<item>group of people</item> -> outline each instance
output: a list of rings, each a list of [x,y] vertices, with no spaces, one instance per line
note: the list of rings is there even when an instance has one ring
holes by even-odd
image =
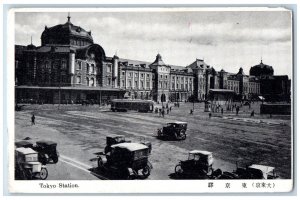
[[[166,103],[166,108],[163,104],[162,108],[157,108],[155,109],[155,113],[159,113],[159,117],[160,116],[164,117],[166,115],[164,114],[169,114],[171,112],[172,108],[172,106],[169,107],[168,103],[167,105]]]

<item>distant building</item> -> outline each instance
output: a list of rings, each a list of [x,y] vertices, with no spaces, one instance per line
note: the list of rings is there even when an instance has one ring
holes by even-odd
[[[149,62],[120,58],[116,54],[112,57],[107,57],[103,48],[98,44],[94,43],[91,31],[87,31],[82,28],[71,23],[69,15],[67,22],[51,27],[46,26],[41,36],[41,46],[30,45],[26,46],[15,45],[15,66],[16,102],[64,103],[80,103],[84,101],[90,101],[94,103],[104,103],[116,98],[149,99],[159,102],[164,101],[184,101],[195,97],[200,100],[207,100],[210,89],[221,89],[234,91],[238,99],[248,99],[260,95],[279,96],[289,99],[290,95],[290,81],[287,76],[273,76],[273,67],[262,64],[250,68],[250,75],[245,75],[242,68],[235,74],[222,70],[218,72],[212,67],[205,63],[203,59],[198,59],[186,67],[165,64],[159,53],[153,62]]]

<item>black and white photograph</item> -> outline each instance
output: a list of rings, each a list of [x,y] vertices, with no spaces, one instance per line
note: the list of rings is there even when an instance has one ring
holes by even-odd
[[[281,191],[279,181],[290,180],[283,191],[290,191],[293,186],[293,63],[292,11],[283,7],[273,8],[216,8],[205,8],[83,9],[14,9],[13,16],[13,61],[9,68],[14,69],[14,97],[10,103],[14,105],[13,125],[11,147],[10,169],[12,177],[8,178],[15,183],[34,185],[38,188],[74,189],[82,187],[77,181],[88,181],[93,185],[126,181],[126,185],[149,183],[162,180],[177,184],[176,188],[160,188],[164,191],[183,189],[187,180],[206,184],[198,192],[205,191],[222,184],[222,191],[234,187],[247,192],[249,188],[261,192]]]

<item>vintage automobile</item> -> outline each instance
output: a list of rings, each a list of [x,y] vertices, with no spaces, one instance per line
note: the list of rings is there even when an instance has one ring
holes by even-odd
[[[151,163],[148,160],[149,154],[149,150],[148,146],[138,143],[128,143],[124,142],[126,143],[122,143],[116,144],[111,146],[111,151],[107,153],[100,153],[98,156],[98,166],[100,170],[104,170],[118,177],[128,179],[133,179],[139,176],[139,171],[141,171],[143,178],[147,178],[150,175],[152,167]]]
[[[20,147],[21,148],[16,148],[15,153],[15,171],[16,177],[21,177],[21,178],[26,180],[30,180],[34,178],[39,178],[43,180],[45,180],[48,176],[48,171],[45,166],[41,164],[38,160],[38,153],[32,149],[28,148]]]
[[[52,160],[52,163],[57,163],[58,161],[59,154],[56,148],[58,144],[52,141],[42,140],[39,141],[37,141],[35,147],[34,145],[33,150],[34,150],[38,152],[38,158],[39,162],[40,162],[44,165],[51,162]]]
[[[262,165],[254,164],[244,168],[237,168],[235,171],[231,172],[223,172],[223,174],[218,178],[221,179],[275,179],[279,178],[275,172],[275,168],[273,167]]]
[[[158,129],[157,133],[157,137],[160,138],[167,138],[179,140],[185,140],[186,138],[187,122],[180,122],[176,121],[178,122],[167,123],[167,125],[162,128]]]
[[[277,179],[278,177],[275,171],[275,168],[273,167],[263,165],[253,164],[246,168],[246,176],[243,177],[239,176],[242,178],[247,179]]]
[[[194,150],[189,152],[188,160],[182,161],[181,161],[176,165],[175,170],[175,174],[178,176],[183,176],[194,177],[194,178],[198,177],[202,177],[209,176],[213,173],[213,169],[212,167],[214,159],[213,158],[212,152],[206,151]]]
[[[104,152],[105,154],[109,152],[110,152],[111,148],[111,146],[116,144],[125,143],[125,142],[129,143],[132,141],[130,140],[126,140],[125,136],[121,135],[117,135],[119,136],[111,137],[106,137],[106,146],[104,150]],[[148,146],[149,150],[149,154],[150,152],[151,154],[152,146],[151,142],[147,141],[146,141],[144,137],[140,137],[140,139],[139,143],[143,144],[147,146]]]
[[[23,140],[15,142],[15,147],[18,148],[22,147],[27,148],[32,148],[33,147],[33,143],[29,141],[25,140]]]

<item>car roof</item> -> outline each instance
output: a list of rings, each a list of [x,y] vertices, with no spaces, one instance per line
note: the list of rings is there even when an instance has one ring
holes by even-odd
[[[116,148],[116,147],[129,150],[130,151],[134,151],[139,150],[146,149],[149,147],[140,143],[119,143],[121,144],[116,144],[111,146],[112,148]]]
[[[187,122],[177,121],[173,122],[169,122],[168,124],[187,124]]]
[[[17,148],[16,151],[23,154],[27,155],[28,154],[36,154],[37,152],[30,148],[29,148],[19,147],[21,148]]]
[[[50,145],[56,144],[58,143],[48,140],[40,140],[35,143],[39,144],[43,144]]]
[[[207,155],[211,155],[212,153],[213,152],[199,150],[193,150],[188,153],[193,154],[198,154]]]
[[[17,146],[20,145],[20,146],[32,144],[33,146],[33,143],[28,141],[22,140],[23,141],[19,141],[15,142],[16,147]]]
[[[264,173],[268,173],[274,170],[276,168],[269,166],[255,164],[252,165],[247,168],[257,169],[260,170]]]

